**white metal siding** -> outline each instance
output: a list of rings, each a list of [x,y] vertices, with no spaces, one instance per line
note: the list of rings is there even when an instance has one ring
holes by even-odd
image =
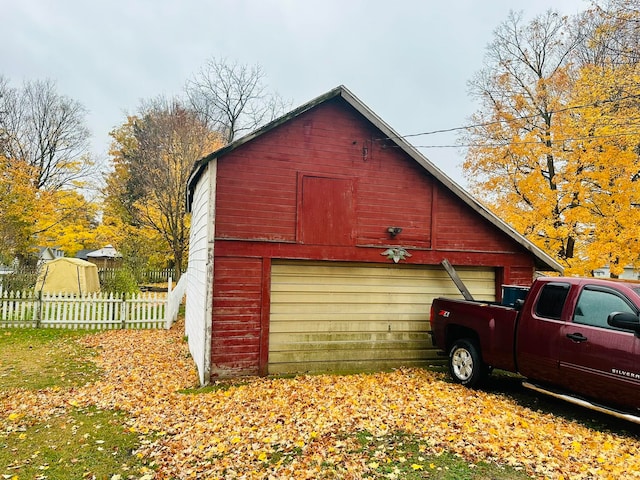
[[[297,262],[273,263],[272,269],[270,330],[269,339],[269,374],[284,373],[334,371],[341,372],[375,370],[394,367],[426,365],[434,359],[434,351],[428,334],[430,308],[433,298],[440,296],[461,298],[460,292],[441,266],[373,265]],[[487,300],[495,300],[495,271],[490,268],[457,268],[456,270],[474,297]]]
[[[192,211],[189,246],[189,259],[187,275],[185,325],[185,333],[188,338],[189,349],[198,369],[201,385],[209,382],[210,361],[211,309],[213,254],[213,247],[215,200],[215,183],[216,161],[211,161],[205,169],[195,188],[192,206]]]

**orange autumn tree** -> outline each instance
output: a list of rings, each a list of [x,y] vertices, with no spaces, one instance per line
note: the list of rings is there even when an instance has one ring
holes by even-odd
[[[625,266],[637,264],[640,253],[640,128],[640,66],[636,64],[610,64],[602,66],[593,65],[584,67],[574,87],[571,105],[576,106],[569,117],[568,123],[572,138],[565,142],[565,149],[575,171],[572,187],[580,207],[573,212],[572,219],[579,228],[582,245],[580,268],[576,265],[577,272],[583,274],[608,264],[612,275],[617,276],[623,272]]]
[[[136,186],[136,182],[130,170],[130,162],[138,150],[138,144],[135,134],[135,125],[138,120],[137,116],[129,116],[125,122],[110,133],[113,140],[109,154],[112,158],[113,170],[107,178],[104,190],[103,213],[103,221],[98,228],[102,235],[110,239],[111,243],[123,254],[127,265],[134,270],[148,267],[157,268],[164,268],[172,257],[167,243],[157,231],[139,219],[136,205],[144,196]]]
[[[126,226],[130,235],[127,245],[118,246],[131,258],[135,256],[139,245],[155,244],[155,252],[164,254],[166,260],[174,264],[177,272],[182,271],[186,261],[189,236],[189,225],[184,192],[189,174],[197,161],[206,154],[220,146],[220,136],[209,129],[196,113],[182,105],[179,101],[159,98],[142,105],[138,115],[128,118],[126,123],[112,133],[114,141],[111,153],[114,165],[114,173],[107,179],[106,198],[107,211],[112,224]]]
[[[549,253],[568,262],[573,258],[576,235],[576,225],[566,214],[575,207],[573,192],[566,190],[567,184],[564,178],[566,165],[561,138],[565,136],[565,117],[559,113],[568,104],[572,73],[565,59],[575,47],[576,41],[568,35],[568,21],[550,11],[525,25],[522,15],[513,13],[495,32],[495,40],[487,49],[487,66],[470,83],[472,93],[481,102],[481,109],[471,118],[475,126],[469,129],[464,140],[470,145],[464,165],[464,171],[474,192],[520,232]]]
[[[593,50],[606,51],[600,46],[602,18],[591,10],[575,23],[550,11],[525,24],[521,15],[513,14],[495,31],[495,40],[487,50],[487,66],[471,83],[471,89],[481,104],[464,139],[469,147],[464,167],[473,192],[516,229],[550,254],[565,262],[567,273],[587,274],[594,269],[610,264],[613,276],[619,274],[626,263],[634,263],[638,257],[637,204],[634,188],[638,178],[638,138],[635,134],[638,108],[636,63],[613,62],[607,55],[589,55]]]

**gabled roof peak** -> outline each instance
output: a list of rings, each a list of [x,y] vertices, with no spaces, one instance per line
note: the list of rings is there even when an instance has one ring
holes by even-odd
[[[429,160],[403,137],[394,130],[351,92],[344,84],[336,87],[252,132],[206,156],[196,163],[189,178],[187,186],[187,210],[190,211],[194,190],[200,176],[207,165],[212,159],[217,158],[259,137],[265,133],[326,102],[339,97],[343,99],[362,116],[383,133],[383,135],[396,145],[472,209],[514,240],[528,251],[533,254],[536,260],[536,267],[541,270],[552,270],[563,273],[564,268],[555,260],[482,205],[460,186]]]

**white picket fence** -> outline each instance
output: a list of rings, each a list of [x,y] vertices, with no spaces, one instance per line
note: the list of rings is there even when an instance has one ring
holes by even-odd
[[[136,329],[169,328],[177,316],[177,306],[173,305],[169,309],[169,303],[180,302],[182,298],[176,299],[177,295],[170,291],[166,293],[148,292],[131,295],[121,295],[96,293],[83,295],[63,294],[38,294],[30,291],[18,292],[0,292],[0,327],[18,327],[86,329]]]

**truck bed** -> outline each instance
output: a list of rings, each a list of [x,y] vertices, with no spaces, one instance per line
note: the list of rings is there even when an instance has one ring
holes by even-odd
[[[446,298],[437,298],[433,300],[431,315],[432,338],[434,345],[445,352],[449,351],[453,340],[461,337],[460,332],[465,331],[469,337],[476,339],[480,344],[483,360],[489,366],[510,371],[515,371],[516,367],[514,359],[514,342],[518,311],[514,308],[490,302],[452,299]],[[438,321],[438,317],[441,317],[447,321]]]

